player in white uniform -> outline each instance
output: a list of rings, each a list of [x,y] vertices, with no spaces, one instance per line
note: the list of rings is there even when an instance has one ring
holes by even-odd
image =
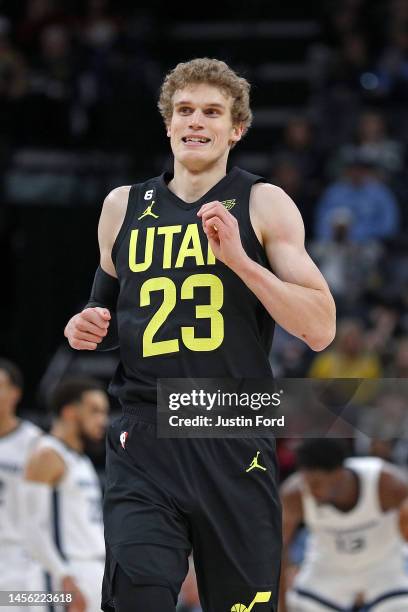
[[[17,419],[15,412],[22,393],[22,376],[16,365],[4,359],[0,359],[0,552],[0,590],[29,590],[28,578],[33,568],[33,564],[24,548],[24,542],[22,524],[21,504],[23,477],[24,468],[27,457],[33,446],[42,434],[42,430],[28,421]],[[21,609],[27,612],[27,607]],[[19,610],[18,606],[12,610]]]
[[[109,406],[106,394],[96,381],[79,378],[65,381],[59,385],[53,396],[52,403],[56,416],[50,435],[44,437],[36,447],[27,464],[25,494],[27,513],[26,522],[27,544],[31,552],[40,562],[45,575],[44,589],[48,591],[63,590],[76,593],[75,604],[67,609],[71,612],[95,612],[100,610],[101,592],[105,554],[101,505],[101,493],[99,480],[90,459],[83,452],[85,439],[100,440],[104,434]]]
[[[304,441],[297,450],[297,462],[299,470],[285,481],[282,486],[284,557],[299,524],[304,523],[309,530],[304,560],[291,588],[287,590],[285,599],[284,571],[282,577],[282,596],[279,611],[300,612],[350,611],[363,604],[366,612],[406,612],[408,608],[408,577],[405,572],[403,555],[404,539],[408,539],[408,484],[403,474],[391,464],[374,457],[347,457],[342,442],[333,438]]]

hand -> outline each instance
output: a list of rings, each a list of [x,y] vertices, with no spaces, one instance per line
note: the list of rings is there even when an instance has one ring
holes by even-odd
[[[237,219],[218,201],[203,204],[197,214],[202,219],[203,229],[206,234],[212,250],[216,258],[232,269],[237,269],[241,263],[248,258],[242,246]]]
[[[109,310],[105,308],[97,307],[85,308],[82,312],[75,315],[70,319],[64,330],[64,335],[68,340],[71,347],[78,350],[95,350],[97,346],[103,339],[107,335],[111,317]]]
[[[65,576],[62,580],[62,591],[72,593],[73,597],[72,603],[67,607],[67,612],[86,612],[87,606],[86,600],[83,594],[74,579],[70,576]]]

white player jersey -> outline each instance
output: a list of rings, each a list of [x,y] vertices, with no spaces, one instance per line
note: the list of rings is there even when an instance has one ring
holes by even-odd
[[[387,559],[401,559],[401,568],[403,564],[403,541],[398,528],[398,511],[394,510],[384,513],[381,509],[379,498],[379,475],[385,463],[380,459],[371,457],[347,458],[343,464],[357,474],[360,484],[360,493],[357,503],[351,511],[343,512],[328,504],[318,505],[304,482],[302,496],[305,523],[310,531],[305,553],[305,564],[309,566],[315,564],[321,567],[330,563],[330,567],[345,572],[358,570],[380,563],[387,563]]]
[[[39,442],[36,448],[53,448],[63,460],[66,467],[64,476],[53,490],[51,515],[53,523],[50,527],[54,542],[62,557],[68,560],[82,560],[103,559],[105,554],[102,514],[102,500],[100,484],[98,477],[91,461],[87,455],[75,451],[53,436],[45,435]]]
[[[21,524],[22,518],[22,489],[23,475],[27,458],[32,450],[35,443],[43,433],[40,428],[28,421],[21,420],[17,427],[9,433],[0,437],[0,545],[11,544],[23,544],[23,532]]]

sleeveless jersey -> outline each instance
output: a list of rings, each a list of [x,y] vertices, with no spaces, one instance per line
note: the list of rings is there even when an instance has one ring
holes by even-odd
[[[16,429],[0,438],[0,549],[2,544],[23,544],[23,531],[21,526],[22,516],[22,491],[23,475],[27,458],[43,431],[29,421],[21,421]]]
[[[266,180],[238,168],[234,168],[195,203],[186,203],[168,189],[171,175],[165,174],[131,187],[125,218],[112,250],[112,255],[120,285],[117,309],[118,330],[121,361],[109,390],[125,403],[156,403],[156,378],[216,377],[251,378],[272,377],[268,355],[273,337],[274,322],[261,303],[233,271],[214,257],[197,213],[203,204],[219,199],[238,221],[242,244],[249,257],[269,269],[268,260],[251,224],[249,213],[249,202],[252,185]]]
[[[385,513],[381,510],[379,498],[379,475],[385,463],[380,459],[373,457],[347,458],[343,464],[358,476],[360,487],[359,498],[354,508],[348,512],[343,512],[328,504],[318,505],[304,484],[302,496],[305,522],[310,531],[305,554],[305,566],[327,567],[328,562],[333,571],[352,572],[366,568],[379,563],[386,565],[388,559],[394,563],[401,558],[401,568],[403,568],[403,541],[398,528],[398,511],[394,510]]]
[[[103,559],[105,553],[103,532],[101,488],[97,474],[89,457],[70,448],[54,436],[46,435],[39,442],[36,448],[51,448],[55,450],[65,463],[66,468],[64,476],[53,490],[50,513],[51,521],[50,527],[55,545],[64,559],[71,560],[82,560]]]

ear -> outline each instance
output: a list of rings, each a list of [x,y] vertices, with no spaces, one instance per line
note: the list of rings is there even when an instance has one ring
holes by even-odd
[[[71,421],[75,418],[77,411],[77,405],[72,403],[71,404],[67,404],[62,408],[61,413],[61,417],[65,420]]]
[[[236,124],[238,125],[233,125],[232,130],[231,141],[235,143],[241,140],[244,129],[244,128],[243,124]]]
[[[20,401],[22,396],[22,392],[20,388],[16,387],[14,387],[13,389],[15,401],[16,406]]]
[[[170,139],[171,135],[171,130],[170,125],[169,123],[166,127],[166,133],[167,137],[169,137]]]

